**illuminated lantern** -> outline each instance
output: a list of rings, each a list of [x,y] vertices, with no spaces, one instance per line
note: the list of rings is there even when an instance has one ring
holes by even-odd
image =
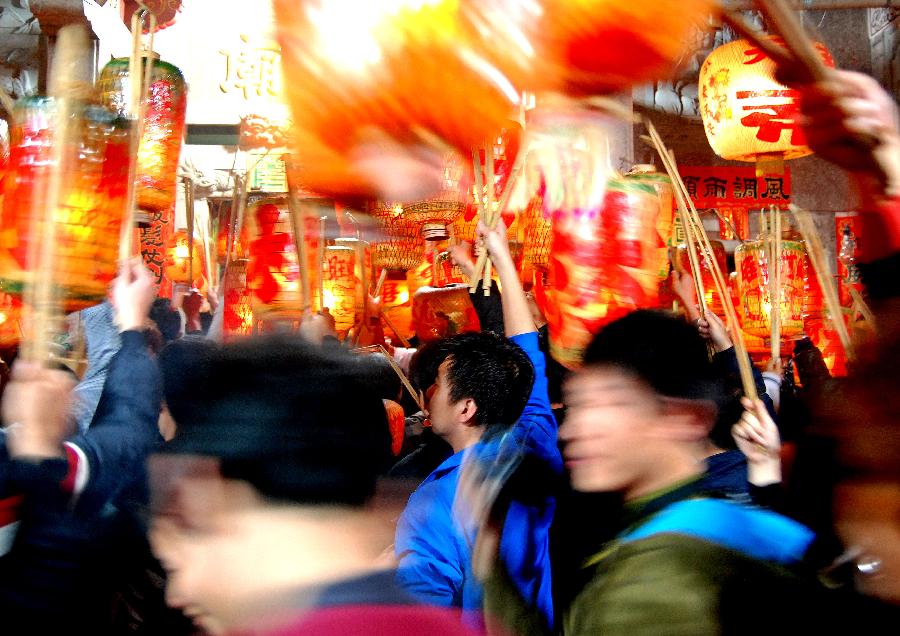
[[[300,272],[287,203],[284,198],[262,199],[247,210],[247,221],[253,225],[248,233],[249,241],[246,247],[250,262],[247,269],[247,284],[252,294],[254,318],[258,320],[266,318],[299,318],[303,309]]]
[[[247,274],[249,259],[239,259],[231,260],[225,276],[223,305],[223,331],[227,340],[236,337],[251,335],[253,328],[252,294],[247,285]]]
[[[60,206],[54,211],[55,227],[55,252],[53,256],[53,283],[58,286],[66,311],[73,311],[102,301],[117,270],[119,231],[124,212],[127,180],[128,131],[112,113],[98,106],[76,104],[76,115],[71,122],[73,145],[67,149],[60,191]],[[47,182],[53,160],[53,144],[59,142],[52,127],[55,116],[55,102],[49,97],[30,97],[18,101],[11,137],[10,171],[6,178],[0,238],[0,283],[7,292],[20,294],[26,277],[28,246],[45,234],[38,228],[31,228],[32,206],[41,207],[44,194],[42,184]]]
[[[372,214],[380,231],[378,239],[372,242],[372,263],[374,268],[379,271],[383,269],[404,271],[414,268],[421,260],[424,254],[425,246],[418,226],[403,215],[402,205],[391,208],[381,208],[374,210]]]
[[[522,222],[524,226],[525,240],[524,244],[523,259],[525,266],[532,269],[543,270],[549,267],[552,232],[552,225],[550,219],[545,216],[542,196],[536,195],[529,203],[523,214]]]
[[[145,101],[146,111],[143,130],[137,156],[136,194],[137,206],[145,215],[138,219],[144,223],[151,212],[168,210],[175,199],[177,170],[185,128],[187,88],[182,74],[174,65],[156,59],[153,64],[149,95]],[[127,58],[115,58],[104,67],[97,81],[102,103],[123,117],[127,116],[129,105],[129,75]]]
[[[382,313],[388,318],[385,322],[385,328],[396,329],[395,336],[401,336],[407,339],[413,336],[412,319],[412,296],[405,272],[401,278],[399,272],[389,272],[381,291]],[[398,345],[398,338],[394,338],[393,343]]]
[[[657,222],[658,246],[658,262],[657,269],[661,281],[667,279],[669,272],[669,264],[668,247],[674,244],[673,235],[675,213],[674,192],[670,178],[665,174],[657,172],[652,165],[642,164],[633,167],[631,171],[624,176],[641,183],[646,183],[652,186],[658,197],[660,210]]]
[[[743,330],[753,336],[768,338],[771,332],[770,317],[771,303],[769,289],[769,266],[766,255],[768,248],[768,240],[757,240],[739,245],[735,251],[740,318]],[[784,240],[782,244],[782,257],[780,265],[780,296],[777,301],[780,308],[780,327],[782,338],[789,339],[803,332],[803,312],[806,281],[806,250],[801,242]]]
[[[497,67],[495,42],[511,42],[508,30],[489,33],[472,25],[466,17],[470,9],[457,0],[391,0],[376,2],[365,0],[275,0],[274,6],[283,62],[286,95],[294,120],[293,143],[300,152],[301,176],[305,186],[319,193],[407,202],[428,194],[415,179],[398,179],[398,174],[412,165],[423,150],[436,156],[449,146],[466,154],[502,129],[519,100],[517,77],[510,78]],[[522,77],[530,70],[519,64]],[[525,59],[510,53],[507,60]]]
[[[699,81],[700,90],[699,101],[700,110],[709,143],[718,156],[731,160],[754,162],[768,155],[787,160],[807,156],[813,152],[806,146],[806,138],[798,121],[799,111],[799,92],[777,82],[775,78],[776,64],[757,47],[745,40],[737,40],[716,49],[708,56],[701,69]],[[816,47],[827,66],[834,67],[833,59],[823,45],[817,43]]]
[[[343,245],[327,246],[325,253],[325,260],[323,272],[323,286],[324,306],[328,308],[335,321],[335,329],[340,333],[346,332],[354,326],[356,318],[357,292],[357,280],[355,272],[356,252],[353,248]]]
[[[725,313],[722,299],[715,284],[711,265],[707,255],[698,245],[697,252],[701,276],[701,287],[703,291],[705,305],[714,313],[724,319]],[[710,240],[710,244],[714,257],[723,276],[728,276],[727,259],[724,244],[720,241]],[[690,257],[687,244],[679,244],[677,250],[681,267],[685,272],[691,273]]]
[[[415,292],[413,299],[413,324],[417,337],[424,343],[465,332],[480,330],[480,325],[469,295],[468,286],[460,284],[440,288],[422,287]]]
[[[165,276],[171,283],[185,284],[198,289],[202,286],[204,267],[201,242],[195,235],[191,252],[189,248],[188,231],[183,229],[175,232],[170,241],[167,253]]]
[[[22,309],[21,301],[17,298],[11,295],[0,292],[0,348],[4,348],[12,346],[18,343],[21,337],[21,328],[20,324]]]

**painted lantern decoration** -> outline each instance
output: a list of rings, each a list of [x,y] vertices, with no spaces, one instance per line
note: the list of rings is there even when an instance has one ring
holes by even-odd
[[[740,320],[744,331],[753,336],[767,338],[771,335],[770,313],[772,305],[769,289],[769,265],[766,255],[768,244],[764,239],[741,244],[735,251]],[[780,327],[782,338],[789,339],[803,332],[803,314],[806,283],[806,250],[801,242],[784,240],[782,244],[782,256],[780,266],[780,296],[776,301],[780,309]]]

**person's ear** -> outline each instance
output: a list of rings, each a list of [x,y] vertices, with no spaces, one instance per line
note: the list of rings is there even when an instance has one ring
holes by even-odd
[[[656,421],[656,429],[659,435],[673,441],[688,442],[698,442],[707,438],[715,421],[716,413],[716,407],[712,402],[700,400],[689,400],[673,398],[663,398],[662,403],[662,416]]]
[[[460,401],[459,422],[468,426],[477,426],[478,424],[476,417],[478,408],[474,399],[470,398],[465,398]]]

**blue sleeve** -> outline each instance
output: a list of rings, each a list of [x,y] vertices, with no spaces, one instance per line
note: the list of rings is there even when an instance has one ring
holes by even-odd
[[[437,489],[425,484],[411,495],[407,506],[397,522],[395,553],[399,563],[396,575],[397,584],[415,599],[423,603],[448,607],[462,605],[462,591],[464,575],[455,541],[450,530],[453,526],[450,509],[439,500]]]
[[[546,374],[546,363],[544,355],[540,350],[537,331],[511,337],[510,340],[521,347],[531,361],[534,368],[534,383],[526,405],[513,431],[519,442],[528,451],[549,462],[554,470],[561,473],[563,468],[557,442],[557,422],[553,414],[548,394],[548,384]]]
[[[106,381],[91,427],[71,441],[82,449],[89,461],[90,471],[88,486],[81,497],[79,505],[102,507],[130,488],[145,486],[145,459],[163,441],[157,428],[162,398],[161,377],[155,361],[151,359],[143,332],[127,331],[122,334],[122,347],[111,360]]]

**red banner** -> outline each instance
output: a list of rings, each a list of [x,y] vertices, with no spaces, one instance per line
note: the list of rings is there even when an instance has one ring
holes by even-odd
[[[694,205],[697,209],[706,209],[715,208],[726,221],[720,224],[720,234],[722,239],[728,240],[749,238],[749,209],[765,209],[772,204],[785,209],[790,202],[791,192],[791,178],[789,169],[785,168],[784,175],[769,175],[758,177],[754,166],[740,167],[713,167],[679,166],[679,171]],[[679,241],[684,237],[677,236]]]

